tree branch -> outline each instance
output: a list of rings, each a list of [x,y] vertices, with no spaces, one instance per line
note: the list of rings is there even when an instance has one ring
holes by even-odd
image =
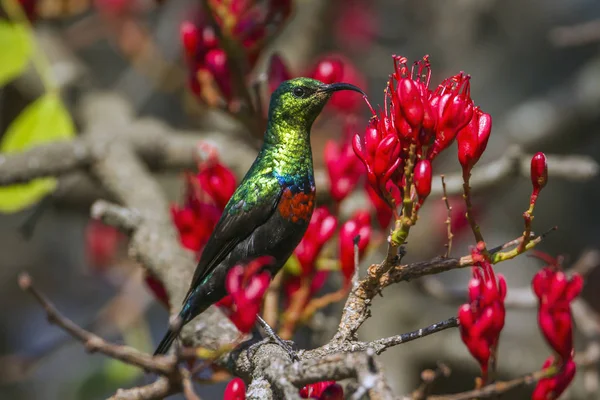
[[[85,330],[61,314],[49,301],[45,296],[34,287],[31,277],[28,274],[24,273],[19,276],[18,282],[21,289],[32,295],[45,310],[50,323],[57,325],[74,338],[84,344],[86,350],[92,353],[99,352],[108,356],[124,362],[131,365],[137,366],[148,372],[152,372],[164,375],[171,375],[173,372],[173,362],[163,358],[154,358],[147,354],[138,351],[130,347],[114,345],[105,341],[96,335],[90,332]]]
[[[558,371],[553,367],[542,370],[508,381],[500,381],[486,386],[482,388],[452,395],[429,396],[427,400],[468,400],[482,398],[490,398],[512,390],[519,387],[533,384],[539,381],[539,380],[553,376]]]
[[[153,383],[144,386],[136,387],[129,389],[121,389],[117,390],[116,394],[110,397],[108,400],[149,400],[162,399],[173,394],[178,392],[181,389],[171,384],[171,381],[164,377],[160,377]]]

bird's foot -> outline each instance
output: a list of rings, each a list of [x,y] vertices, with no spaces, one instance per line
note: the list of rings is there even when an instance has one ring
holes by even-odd
[[[291,359],[295,362],[300,360],[296,352],[291,346],[295,343],[292,341],[287,341],[278,336],[275,332],[263,318],[257,315],[257,320],[266,333],[268,337],[265,339],[268,341],[273,341],[283,348],[287,352]],[[258,343],[251,346],[251,348],[255,346],[261,343]]]

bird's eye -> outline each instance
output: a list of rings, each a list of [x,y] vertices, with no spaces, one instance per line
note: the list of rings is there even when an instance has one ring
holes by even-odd
[[[295,87],[293,90],[293,95],[297,98],[301,98],[304,96],[305,92],[305,90],[301,87]]]

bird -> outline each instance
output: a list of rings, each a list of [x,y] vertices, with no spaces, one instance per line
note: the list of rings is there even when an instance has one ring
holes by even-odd
[[[348,83],[326,83],[310,78],[300,77],[282,82],[271,96],[263,144],[255,160],[228,202],[201,255],[176,323],[172,323],[155,351],[154,355],[165,354],[185,324],[227,295],[225,284],[227,274],[234,266],[262,256],[269,256],[272,262],[267,268],[273,278],[290,257],[305,233],[315,207],[315,185],[310,134],[311,126],[335,91],[348,90],[365,94],[360,88]]]

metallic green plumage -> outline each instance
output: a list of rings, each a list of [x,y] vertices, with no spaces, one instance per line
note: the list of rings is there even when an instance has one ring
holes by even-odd
[[[235,265],[263,255],[269,255],[275,260],[269,269],[274,276],[289,257],[305,233],[314,205],[314,184],[312,156],[310,142],[310,128],[333,92],[337,90],[361,90],[351,85],[345,84],[326,85],[310,78],[297,78],[282,83],[272,95],[269,109],[268,122],[263,145],[255,161],[227,204],[223,213],[203,251],[180,314],[181,325],[169,330],[159,345],[155,354],[165,353],[183,325],[226,295],[225,282],[227,272]]]

